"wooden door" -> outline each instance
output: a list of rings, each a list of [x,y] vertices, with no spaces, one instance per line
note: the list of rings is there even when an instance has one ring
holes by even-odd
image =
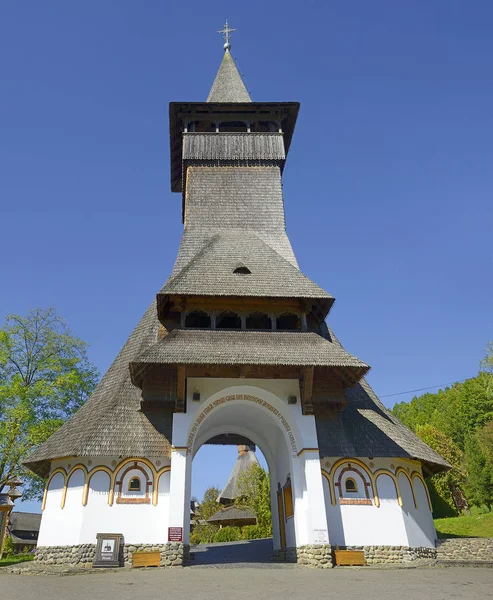
[[[278,515],[279,520],[280,542],[281,548],[286,548],[286,538],[285,525],[284,510],[283,503],[282,490],[278,490],[277,493]]]

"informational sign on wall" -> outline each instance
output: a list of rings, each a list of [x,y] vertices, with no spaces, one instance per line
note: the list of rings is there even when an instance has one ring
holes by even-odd
[[[124,535],[120,534],[97,533],[97,539],[96,556],[92,567],[116,567],[121,566],[120,547]]]
[[[324,544],[328,543],[328,531],[325,529],[314,529],[313,532],[314,543],[317,544]]]
[[[182,542],[183,540],[183,528],[181,527],[169,527],[168,530],[168,541],[171,542]]]

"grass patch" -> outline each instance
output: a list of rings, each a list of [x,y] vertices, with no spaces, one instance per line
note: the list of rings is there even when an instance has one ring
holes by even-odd
[[[31,561],[34,559],[34,555],[30,554],[23,554],[19,555],[16,555],[0,559],[0,567],[14,565],[22,562]]]
[[[470,516],[463,516],[439,519],[434,521],[437,532],[439,538],[456,537],[472,537],[493,538],[493,512],[487,513],[475,513]]]

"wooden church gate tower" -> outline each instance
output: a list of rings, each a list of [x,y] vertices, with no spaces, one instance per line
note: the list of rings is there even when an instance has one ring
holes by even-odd
[[[207,101],[170,103],[171,189],[182,194],[184,231],[173,272],[86,405],[27,460],[27,467],[48,478],[37,560],[42,561],[89,563],[97,533],[110,529],[123,533],[126,563],[134,550],[150,545],[160,548],[162,565],[181,564],[186,560],[189,537],[192,458],[203,443],[257,444],[266,458],[271,479],[274,550],[286,558],[330,567],[330,544],[414,548],[434,548],[434,531],[422,474],[440,471],[448,465],[386,411],[363,378],[370,367],[344,349],[324,322],[335,299],[305,276],[299,268],[286,232],[281,178],[300,106],[293,102],[252,102],[234,62],[227,39],[223,59]],[[413,509],[406,506],[414,498]]]

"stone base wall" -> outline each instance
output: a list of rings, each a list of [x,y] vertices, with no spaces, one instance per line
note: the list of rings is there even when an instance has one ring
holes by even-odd
[[[493,539],[489,538],[448,538],[450,539],[437,540],[437,561],[443,561],[472,562],[493,562]]]
[[[169,567],[181,567],[188,563],[189,559],[189,546],[182,543],[174,542],[168,542],[170,543],[156,545],[148,544],[125,544],[123,552],[124,560],[124,565],[129,568],[132,564],[132,556],[134,552],[139,552],[160,551],[160,566]]]
[[[292,547],[274,551],[273,560],[278,561],[294,563],[298,563],[304,565],[317,568],[332,568],[333,564],[332,559],[332,549],[330,545],[323,544],[325,545],[307,545],[296,548]]]
[[[399,564],[408,563],[420,559],[434,560],[437,556],[437,551],[433,548],[413,548],[398,546],[368,546],[364,547],[348,546],[349,547],[338,546],[337,549],[344,550],[356,550],[363,551],[367,565],[377,564]],[[317,568],[331,568],[333,565],[333,552],[334,548],[329,545],[309,545],[296,548],[288,548],[281,550],[276,550],[273,556],[273,560],[278,561],[291,562]]]
[[[436,557],[436,549],[424,547],[413,548],[402,546],[366,546],[358,549],[364,551],[365,560],[368,565],[375,564],[397,564],[408,563],[416,560],[423,559],[434,560]]]
[[[57,565],[77,567],[91,568],[95,558],[96,548],[96,544],[82,544],[84,545],[66,546],[59,546],[37,547],[34,560],[38,563],[48,565]]]
[[[39,564],[86,568],[92,568],[93,562],[95,558],[96,548],[96,544],[83,544],[85,545],[67,546],[39,547],[36,549],[35,560]],[[168,543],[159,545],[145,544],[123,544],[123,566],[130,567],[132,563],[132,556],[133,552],[160,551],[160,565],[166,567],[178,567],[183,566],[189,562],[189,546],[182,543]]]

